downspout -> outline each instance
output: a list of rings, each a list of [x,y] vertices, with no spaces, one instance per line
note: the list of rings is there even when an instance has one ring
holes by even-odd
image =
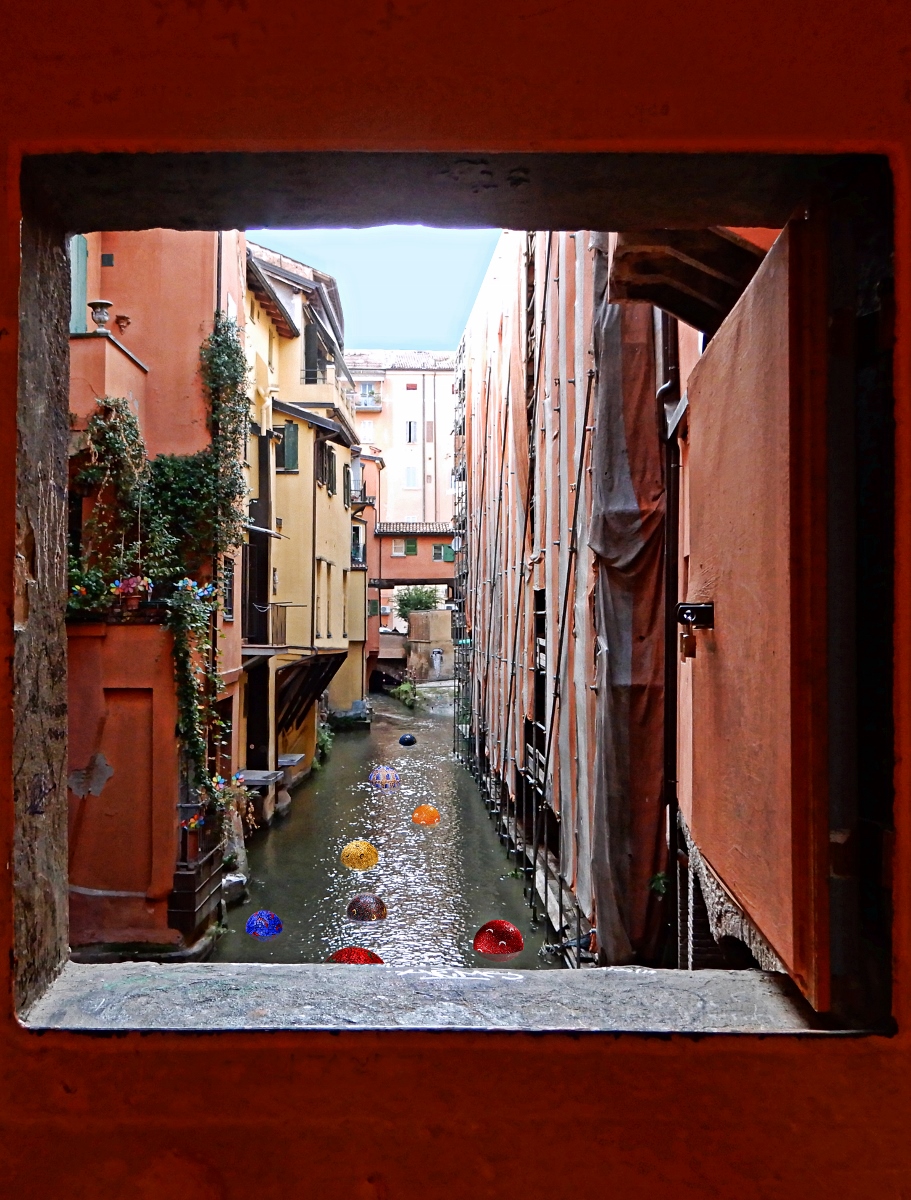
[[[433,449],[434,522],[439,521],[438,502],[439,487],[438,468],[438,458],[437,449],[439,442],[439,431],[437,417],[436,382],[437,378],[436,372],[432,375],[433,385],[433,428],[434,432]]]
[[[426,522],[427,517],[426,512],[426,374],[422,372],[421,388],[422,396],[422,411],[421,430],[422,434],[421,443],[422,447],[421,468],[422,512],[422,521]]]
[[[222,284],[223,231],[217,231],[217,251],[216,274],[216,312],[221,310]]]
[[[678,589],[680,453],[676,430],[669,431],[669,419],[681,399],[677,318],[663,314],[663,383],[656,395],[658,412],[665,438],[665,486],[666,500],[665,519],[664,642],[664,798],[667,808],[668,838],[667,886],[666,890],[668,938],[675,962],[679,967],[678,890],[678,854],[677,731],[678,685],[676,604],[679,598]]]
[[[310,645],[315,649],[315,610],[316,588],[316,544],[317,522],[316,516],[317,508],[317,471],[316,467],[317,447],[320,440],[319,435],[315,435],[312,450],[312,521],[311,544],[311,622]]]

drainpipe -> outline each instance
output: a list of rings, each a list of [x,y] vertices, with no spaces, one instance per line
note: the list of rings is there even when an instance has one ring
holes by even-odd
[[[439,442],[439,430],[437,418],[436,385],[437,376],[435,372],[432,377],[433,383],[433,425],[434,431],[433,454],[434,521],[439,521],[438,504],[439,481],[438,474],[438,458],[437,449]]]
[[[222,231],[217,231],[217,252],[216,275],[216,302],[215,307],[216,311],[220,311],[221,306],[222,286],[222,268],[223,246],[223,236]]]
[[[679,598],[678,590],[680,453],[676,432],[667,437],[667,419],[673,412],[681,397],[679,366],[678,328],[676,318],[662,313],[663,335],[663,383],[657,392],[658,415],[665,432],[665,486],[666,490],[664,603],[665,607],[664,724],[664,796],[668,814],[668,851],[667,878],[668,934],[677,960],[679,939],[677,883],[678,819],[677,776],[677,706],[678,670],[676,605]]]
[[[422,521],[426,522],[427,518],[426,509],[426,375],[422,372],[421,388],[422,398],[421,443],[422,447],[421,468],[422,512]]]
[[[317,477],[316,462],[317,446],[320,440],[318,433],[315,437],[312,449],[313,458],[312,469],[312,517],[311,550],[311,622],[310,645],[315,649],[315,610],[316,588],[316,545],[317,523],[316,515],[317,509]]]

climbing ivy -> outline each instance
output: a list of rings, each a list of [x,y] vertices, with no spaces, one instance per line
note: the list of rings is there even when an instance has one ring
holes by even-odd
[[[103,612],[118,596],[144,593],[154,585],[154,597],[166,610],[165,622],[173,634],[179,736],[192,771],[192,784],[209,800],[218,801],[218,789],[207,770],[207,730],[218,724],[214,701],[222,686],[213,639],[217,597],[218,556],[242,542],[246,486],[241,465],[249,412],[247,366],[236,323],[217,312],[213,331],[200,348],[200,371],[207,402],[210,445],[190,456],[162,455],[149,461],[137,418],[125,399],[107,397],[97,401],[97,410],[90,418],[73,483],[79,492],[94,497],[78,556],[70,556],[68,612]],[[193,575],[212,576],[200,584]]]

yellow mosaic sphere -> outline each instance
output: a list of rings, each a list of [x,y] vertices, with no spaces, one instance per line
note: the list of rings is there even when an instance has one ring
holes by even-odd
[[[364,871],[370,869],[376,865],[379,857],[378,852],[372,844],[365,840],[357,839],[347,844],[341,852],[340,859],[343,865],[352,870]]]

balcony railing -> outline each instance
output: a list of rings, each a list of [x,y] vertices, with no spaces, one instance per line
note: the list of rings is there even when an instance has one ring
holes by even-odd
[[[243,641],[245,645],[266,646],[287,646],[287,605],[272,603],[262,606],[251,602],[246,608],[246,618],[243,631]]]
[[[358,570],[367,570],[366,546],[362,545],[352,545],[351,552],[351,568]]]
[[[367,493],[364,487],[351,489],[351,505],[360,508],[367,507],[375,507],[376,501],[376,497]]]

